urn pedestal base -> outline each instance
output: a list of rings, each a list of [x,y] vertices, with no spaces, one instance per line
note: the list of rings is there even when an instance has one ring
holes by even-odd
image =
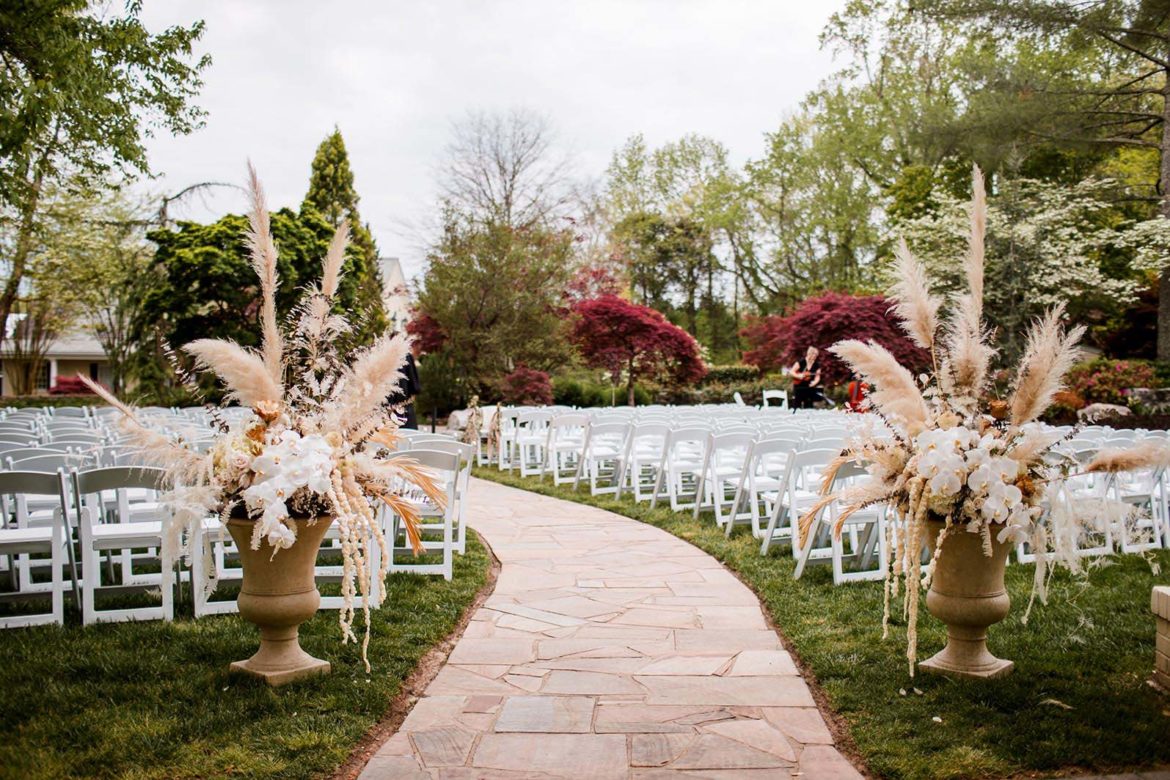
[[[973,679],[992,679],[1005,676],[1013,670],[1014,662],[994,657],[987,648],[988,627],[1002,620],[1010,610],[1010,599],[1004,585],[1004,571],[1010,544],[993,539],[991,556],[984,555],[982,535],[969,533],[964,529],[952,529],[944,539],[926,602],[928,611],[947,626],[947,644],[941,651],[917,665],[923,672]],[[928,520],[928,544],[932,555],[944,523]]]
[[[231,519],[227,525],[239,549],[243,571],[243,580],[238,600],[240,616],[260,628],[260,648],[250,659],[231,663],[230,671],[259,677],[272,686],[281,686],[306,677],[330,673],[331,664],[307,654],[299,645],[299,625],[316,614],[321,599],[313,577],[318,548],[332,521],[332,517],[320,517],[313,522],[295,520],[297,539],[290,548],[274,551],[264,539],[258,550],[251,550],[252,521]]]
[[[261,631],[261,644],[259,650],[249,659],[230,663],[230,670],[234,673],[243,673],[262,679],[270,685],[276,687],[310,676],[327,674],[332,670],[329,662],[311,656],[300,647],[297,628],[292,626],[291,630]]]
[[[989,652],[986,645],[987,635],[986,630],[970,630],[960,626],[948,626],[948,644],[939,652],[930,658],[919,663],[919,667],[923,672],[976,679],[994,679],[1008,675],[1014,668],[1014,662],[996,657]]]

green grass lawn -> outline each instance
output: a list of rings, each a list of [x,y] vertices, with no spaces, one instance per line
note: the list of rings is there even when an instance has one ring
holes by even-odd
[[[788,547],[776,548],[764,559],[746,527],[727,540],[708,514],[694,522],[689,514],[606,498],[500,472],[493,468],[477,470],[477,475],[508,485],[597,506],[656,526],[690,542],[719,559],[755,590],[791,648],[813,675],[848,728],[865,763],[876,776],[892,778],[973,778],[1139,768],[1170,762],[1170,700],[1147,685],[1153,666],[1155,623],[1149,607],[1152,584],[1170,582],[1170,552],[1105,559],[1085,579],[1059,574],[1052,584],[1048,606],[1036,606],[1027,626],[1020,621],[1031,588],[1032,566],[1009,565],[1007,582],[1013,601],[1012,615],[991,630],[991,652],[1016,662],[1016,671],[1005,679],[982,682],[953,680],[929,675],[907,676],[904,626],[893,626],[889,640],[881,641],[882,583],[858,583],[834,587],[828,566],[809,567],[801,581],[792,580],[794,564]],[[926,658],[943,646],[945,629],[922,608],[919,657]]]
[[[373,672],[365,674],[358,645],[341,645],[336,611],[322,612],[301,627],[301,643],[309,653],[332,662],[333,674],[274,690],[256,680],[228,674],[228,663],[249,657],[259,644],[256,629],[234,615],[156,622],[108,624],[84,628],[71,626],[0,630],[0,777],[26,779],[80,777],[179,778],[227,777],[306,778],[327,775],[341,765],[361,738],[381,719],[404,681],[425,652],[449,634],[485,582],[490,568],[489,554],[474,535],[469,535],[466,556],[456,556],[453,581],[396,574],[388,579],[388,599],[374,614],[369,654]]]

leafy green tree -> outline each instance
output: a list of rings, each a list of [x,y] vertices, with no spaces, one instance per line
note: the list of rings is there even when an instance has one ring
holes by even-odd
[[[1132,223],[1119,220],[1108,199],[1115,183],[1090,178],[1073,185],[1027,179],[1001,179],[1000,192],[989,199],[988,216],[985,315],[990,326],[996,329],[1002,358],[1010,364],[1021,353],[1027,326],[1053,304],[1066,303],[1073,318],[1089,324],[1104,325],[1134,301],[1143,284],[1131,270],[1131,261],[1116,262],[1115,253],[1134,240]],[[941,194],[936,212],[898,223],[895,228],[927,265],[932,278],[941,281],[940,292],[957,293],[963,286],[960,258],[964,254],[969,221],[965,202]]]
[[[142,384],[173,385],[174,379],[163,358],[169,346],[177,347],[198,338],[228,338],[247,346],[257,346],[258,332],[254,325],[259,305],[259,290],[245,244],[246,216],[230,214],[211,224],[180,222],[175,230],[154,230],[147,235],[157,246],[133,329],[139,349],[134,371]],[[279,252],[277,306],[282,317],[299,299],[300,288],[318,279],[321,262],[335,229],[312,207],[297,213],[287,208],[271,213],[272,233]],[[356,311],[362,283],[351,270],[363,262],[361,248],[351,244],[347,251],[343,275],[338,292],[339,307]],[[357,328],[346,348],[354,347],[368,328]]]
[[[354,186],[354,179],[344,141],[337,127],[324,139],[318,147],[311,166],[309,188],[302,205],[302,213],[312,210],[321,215],[334,229],[347,219],[351,234],[351,242],[359,251],[353,254],[347,271],[356,290],[352,302],[362,314],[359,341],[364,344],[381,334],[387,324],[383,303],[383,289],[378,268],[378,251],[368,225],[362,221],[358,209],[359,197]]]
[[[48,186],[63,175],[95,181],[111,173],[133,174],[149,171],[142,137],[156,127],[174,134],[188,133],[200,124],[202,112],[190,103],[201,86],[200,74],[210,62],[209,56],[194,58],[191,50],[204,31],[202,21],[187,27],[175,26],[152,35],[139,21],[140,2],[128,2],[122,15],[91,7],[87,0],[11,0],[0,6],[0,205],[14,213],[16,238],[6,255],[7,277],[0,298],[0,333],[4,330],[34,246],[40,204]]]
[[[68,299],[77,324],[91,330],[107,355],[112,390],[116,393],[124,392],[133,353],[136,347],[132,328],[141,311],[153,254],[145,236],[150,221],[148,204],[134,200],[121,190],[93,191],[83,188],[52,195],[46,203],[38,232],[39,246],[30,264],[32,278],[52,277],[69,290]]]
[[[467,393],[485,392],[521,363],[537,370],[554,370],[569,362],[562,296],[572,272],[573,238],[571,233],[539,227],[519,228],[501,224],[481,224],[448,211],[443,238],[430,252],[417,307],[441,334],[446,361],[459,375],[457,380]]]
[[[733,345],[737,328],[713,310],[722,309],[727,266],[731,266],[734,288],[739,289],[745,258],[750,255],[751,237],[742,201],[738,176],[728,163],[727,149],[715,140],[691,134],[651,151],[641,135],[634,135],[614,155],[607,171],[606,198],[613,225],[610,235],[615,255],[627,263],[632,291],[647,303],[685,326],[692,336],[701,337],[708,346]]]
[[[1028,132],[1060,143],[1155,150],[1160,158],[1156,196],[1162,219],[1170,219],[1170,6],[1163,0],[1047,0],[922,0],[920,11],[932,17],[980,26],[983,37],[1047,52],[1094,53],[1105,66],[1090,77],[1071,82],[1061,70],[1040,68],[1005,74],[998,94],[1020,94],[1024,88],[1038,120]],[[1170,360],[1170,265],[1159,272],[1158,358]]]

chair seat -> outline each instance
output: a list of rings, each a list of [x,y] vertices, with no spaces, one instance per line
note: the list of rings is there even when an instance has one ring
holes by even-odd
[[[10,554],[26,552],[38,552],[50,550],[51,546],[53,529],[48,526],[29,528],[0,528],[0,550]]]
[[[161,545],[162,539],[162,523],[157,521],[110,523],[96,525],[91,530],[95,549],[123,549],[128,545],[157,546]]]

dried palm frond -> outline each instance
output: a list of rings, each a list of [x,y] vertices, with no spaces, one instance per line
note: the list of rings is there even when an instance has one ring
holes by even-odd
[[[890,288],[890,296],[895,302],[893,309],[902,322],[903,328],[916,344],[927,350],[932,350],[939,325],[938,314],[942,301],[931,294],[924,266],[910,251],[904,239],[900,239],[895,253],[896,261],[895,270],[898,281]]]
[[[249,351],[232,341],[216,339],[200,339],[184,345],[181,350],[195,357],[197,366],[211,370],[223,381],[229,392],[230,397],[236,399],[243,405],[252,406],[261,401],[280,403],[283,395],[281,385],[274,380],[268,371],[261,356]]]
[[[344,391],[339,394],[335,418],[338,429],[347,431],[361,422],[381,405],[397,386],[401,378],[400,370],[410,349],[410,342],[401,334],[387,334],[357,356],[351,368],[346,371],[343,379]]]
[[[1129,471],[1170,466],[1170,445],[1156,441],[1147,441],[1130,448],[1117,448],[1100,450],[1084,469],[1085,473]]]
[[[910,371],[901,365],[893,355],[881,345],[871,342],[867,344],[856,340],[847,340],[836,343],[830,350],[868,380],[873,388],[869,397],[872,403],[892,421],[899,421],[908,435],[913,436],[920,432],[926,423],[928,412],[925,401]]]
[[[271,235],[269,214],[263,190],[254,167],[249,161],[248,165],[251,206],[249,217],[250,227],[247,236],[251,262],[260,282],[261,292],[261,353],[264,366],[273,382],[279,387],[283,381],[283,347],[282,338],[277,321],[275,296],[278,283],[277,262],[277,251]]]
[[[425,549],[422,544],[419,526],[420,522],[420,516],[418,510],[414,504],[400,496],[387,492],[372,491],[373,495],[384,502],[392,511],[402,519],[407,538],[415,555],[421,555]]]
[[[1048,408],[1054,395],[1062,389],[1064,376],[1081,355],[1077,346],[1086,329],[1081,325],[1066,332],[1061,326],[1061,319],[1064,312],[1064,303],[1055,306],[1042,318],[1034,323],[1028,333],[1025,350],[1020,362],[1016,384],[1010,403],[1012,424],[1021,425],[1035,419]]]

